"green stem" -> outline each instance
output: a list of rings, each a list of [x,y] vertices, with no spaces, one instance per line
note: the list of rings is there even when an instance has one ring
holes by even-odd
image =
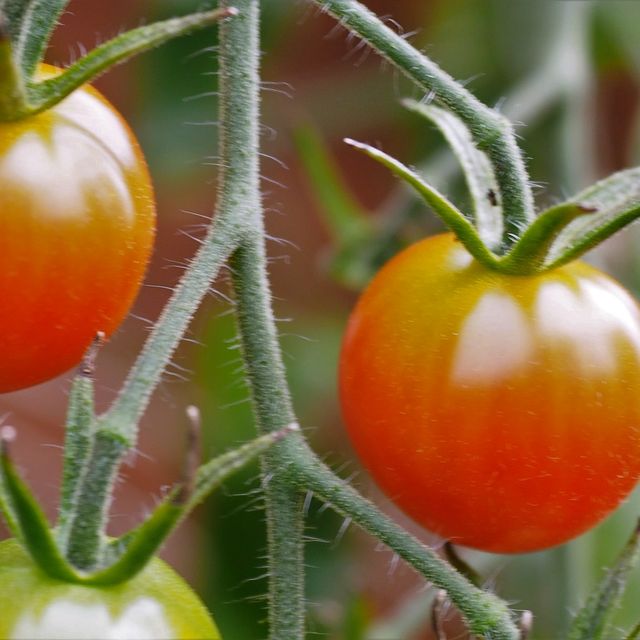
[[[126,442],[111,432],[98,431],[95,436],[93,447],[85,475],[82,480],[73,515],[66,552],[66,557],[73,566],[84,571],[95,568],[100,558],[105,538],[105,528],[114,485],[121,458],[128,449]]]
[[[229,168],[222,186],[222,198],[244,203],[244,212],[250,227],[247,237],[231,259],[232,280],[237,302],[237,319],[248,381],[251,389],[258,423],[262,432],[274,431],[296,421],[289,394],[271,306],[271,297],[266,268],[265,234],[260,193],[259,158],[259,0],[242,0],[234,3],[240,11],[239,17],[220,26],[220,94],[223,164]],[[271,640],[298,640],[304,637],[303,523],[301,494],[284,480],[277,455],[268,453],[263,466],[267,521],[269,576],[269,631]]]
[[[187,34],[210,25],[222,19],[236,15],[236,8],[230,8],[197,13],[175,18],[130,30],[98,46],[59,75],[46,80],[28,85],[28,103],[26,113],[15,113],[13,117],[22,117],[46,110],[59,102],[83,84],[94,79],[100,74],[113,66],[141,53],[177,37]]]
[[[118,397],[110,408],[99,420],[103,428],[119,433],[133,447],[137,437],[137,423],[147,406],[151,396],[161,377],[172,355],[183,336],[195,311],[228,258],[240,241],[242,234],[237,223],[234,208],[228,210],[221,206],[220,211],[185,275],[175,290],[144,346],[129,374]]]
[[[471,632],[487,640],[518,640],[520,633],[506,604],[495,595],[477,588],[440,557],[435,551],[424,545],[382,513],[371,503],[322,463],[301,439],[291,438],[281,444],[281,456],[289,462],[288,477],[301,488],[313,491],[316,496],[328,502],[337,511],[350,518],[362,528],[387,545],[437,587],[445,590],[448,596],[464,617]]]
[[[505,117],[483,104],[450,76],[401,37],[385,25],[364,6],[355,0],[313,0],[340,21],[341,25],[358,35],[424,90],[433,93],[435,101],[451,110],[467,124],[478,147],[487,153],[495,170],[505,214],[503,243],[505,250],[518,238],[522,230],[534,217],[533,198],[521,152],[517,145],[512,125]]]
[[[239,331],[243,348],[247,377],[251,388],[258,421],[262,431],[269,432],[295,421],[288,390],[271,307],[269,286],[266,276],[264,242],[259,236],[239,249],[232,259],[233,284],[236,294]],[[304,619],[303,524],[302,493],[289,483],[282,472],[283,460],[278,454],[278,447],[265,456],[263,467],[267,521],[269,585],[269,603],[270,639],[275,640],[298,640],[304,637]]]
[[[81,482],[88,468],[93,442],[95,420],[94,405],[94,394],[93,381],[90,376],[81,373],[74,379],[70,393],[65,431],[63,475],[56,535],[61,547],[65,550],[71,525],[75,516],[78,496],[81,491]]]

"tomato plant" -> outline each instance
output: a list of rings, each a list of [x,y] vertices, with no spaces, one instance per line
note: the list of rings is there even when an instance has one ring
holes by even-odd
[[[22,388],[50,379],[76,364],[97,332],[104,331],[108,336],[119,325],[130,308],[144,274],[154,238],[155,205],[147,167],[136,140],[119,113],[94,89],[86,85],[46,112],[0,125],[0,272],[3,312],[0,318],[1,354],[0,393]],[[59,73],[52,67],[40,65],[40,74],[43,80]]]
[[[555,546],[585,531],[615,508],[633,488],[640,474],[640,311],[631,296],[613,280],[585,263],[577,262],[534,276],[505,275],[478,264],[452,235],[441,235],[418,242],[394,258],[380,271],[361,298],[349,322],[341,356],[340,387],[343,412],[353,444],[370,473],[392,500],[422,525],[455,543],[495,552],[524,552]]]
[[[136,577],[122,584],[105,587],[86,586],[58,581],[48,576],[36,565],[15,540],[0,541],[0,600],[3,612],[0,621],[0,637],[14,640],[40,638],[95,638],[106,639],[163,638],[217,640],[220,635],[208,612],[192,590],[171,568],[159,559],[155,559]]]

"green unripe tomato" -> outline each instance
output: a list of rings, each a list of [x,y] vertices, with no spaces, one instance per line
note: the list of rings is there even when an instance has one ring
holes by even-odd
[[[176,639],[220,640],[221,636],[207,610],[189,586],[163,561],[155,559],[132,580],[114,586],[98,587],[68,583],[53,579],[42,571],[14,539],[0,541],[0,638],[11,640],[67,639],[80,640],[158,640]]]

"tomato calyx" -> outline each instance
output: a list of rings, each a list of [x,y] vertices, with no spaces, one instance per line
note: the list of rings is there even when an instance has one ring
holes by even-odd
[[[65,521],[63,509],[56,528],[51,528],[41,507],[16,470],[10,452],[10,446],[15,438],[15,428],[5,425],[0,431],[0,508],[14,536],[23,546],[37,565],[52,578],[69,583],[99,586],[116,585],[130,580],[147,566],[171,532],[188,513],[231,474],[263,453],[272,445],[290,433],[298,429],[297,425],[290,425],[281,430],[257,438],[198,467],[197,454],[199,436],[197,410],[190,406],[189,411],[192,417],[183,478],[164,498],[145,521],[136,528],[117,538],[110,540],[102,530],[100,553],[93,566],[82,566],[73,555],[73,549],[83,542],[73,526]]]
[[[0,121],[14,121],[35,115],[54,106],[85,83],[90,82],[113,66],[140,53],[173,39],[211,25],[220,20],[237,15],[238,11],[233,7],[204,11],[151,24],[128,31],[96,47],[56,76],[45,80],[38,80],[36,73],[51,32],[66,2],[41,3],[38,11],[14,10],[7,15],[0,14]],[[28,44],[21,44],[27,38]]]
[[[463,212],[413,170],[386,153],[369,145],[349,139],[344,141],[379,162],[412,187],[451,230],[474,258],[488,269],[511,275],[532,275],[552,270],[579,257],[640,216],[640,168],[632,168],[614,174],[596,183],[564,202],[539,212],[514,233],[509,211],[502,208],[503,198],[489,157],[475,144],[469,129],[457,116],[441,108],[412,101],[404,101],[404,105],[436,125],[454,152],[461,166],[472,201],[471,213]]]

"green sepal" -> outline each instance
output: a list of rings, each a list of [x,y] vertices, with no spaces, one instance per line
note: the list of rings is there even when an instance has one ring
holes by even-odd
[[[16,519],[16,537],[22,543],[38,566],[46,573],[54,578],[69,581],[76,581],[77,574],[62,555],[45,515],[26,484],[20,478],[11,461],[6,448],[6,444],[3,440],[0,452],[0,471],[9,502]]]
[[[488,156],[476,147],[472,133],[460,118],[445,109],[408,99],[401,102],[405,107],[427,119],[438,127],[454,153],[462,169],[472,201],[474,212],[473,221],[483,242],[492,250],[497,250],[501,243],[503,231],[503,220],[500,199],[500,189],[492,166]]]
[[[193,491],[184,498],[186,513],[190,511],[201,502],[216,488],[232,474],[267,451],[270,447],[291,433],[299,431],[299,426],[294,423],[284,428],[258,437],[213,459],[199,468],[196,473]]]
[[[630,538],[613,566],[609,569],[600,583],[588,598],[585,604],[578,612],[574,618],[569,631],[568,640],[599,640],[606,637],[610,622],[611,615],[618,605],[623,594],[630,574],[637,564],[640,557],[640,521]]]
[[[299,430],[297,425],[291,425],[281,430],[261,436],[212,460],[198,469],[193,482],[193,487],[179,486],[173,489],[140,526],[105,545],[98,567],[90,571],[82,571],[73,566],[63,555],[56,537],[39,505],[26,485],[20,478],[11,461],[4,440],[0,451],[0,480],[5,489],[10,512],[15,514],[15,536],[24,546],[38,566],[51,577],[68,582],[90,585],[113,585],[129,580],[142,570],[153,557],[176,526],[192,509],[233,473],[259,456],[275,443],[293,431]]]
[[[432,209],[458,238],[473,257],[488,268],[496,269],[498,264],[497,258],[484,243],[479,236],[476,228],[453,204],[433,187],[423,181],[421,177],[396,159],[381,151],[369,145],[346,138],[346,143],[365,153],[385,166],[417,191]]]
[[[1,7],[6,17],[13,47],[13,55],[25,78],[31,78],[38,63],[41,59],[49,40],[50,36],[69,0],[6,0]]]
[[[174,489],[169,496],[158,505],[150,516],[140,526],[108,544],[101,563],[105,567],[92,572],[83,579],[83,583],[94,585],[109,585],[121,583],[132,578],[143,569],[154,556],[184,514],[184,506],[176,503],[175,499],[180,489]]]
[[[100,563],[103,567],[83,576],[81,580],[84,584],[103,585],[116,584],[131,578],[144,568],[153,557],[172,531],[188,514],[192,509],[232,474],[263,453],[276,442],[296,428],[288,427],[282,430],[259,437],[208,462],[197,470],[192,487],[180,486],[173,489],[140,526],[107,544]]]
[[[18,119],[33,115],[52,107],[86,82],[90,82],[107,69],[132,57],[137,54],[162,44],[172,39],[208,26],[220,20],[238,14],[234,8],[226,8],[196,13],[151,24],[128,31],[98,46],[56,76],[39,82],[28,82],[26,86],[26,103],[23,109],[7,114],[3,114],[5,118]]]
[[[57,526],[57,536],[62,548],[66,548],[66,541],[73,518],[79,489],[91,452],[95,427],[94,396],[94,386],[91,377],[84,375],[77,375],[72,384],[69,399],[65,431],[64,458],[60,505]]]
[[[560,234],[575,220],[580,217],[594,215],[594,210],[579,204],[568,202],[546,210],[528,226],[517,242],[507,254],[499,260],[499,268],[501,272],[522,275],[527,275],[537,273],[547,269],[546,264],[550,250]]]
[[[5,480],[4,473],[0,473],[0,514],[3,516],[8,529],[15,538],[20,539],[22,536],[17,513],[14,508],[10,496],[10,492]],[[0,442],[0,456],[4,456],[4,449],[5,443],[3,438]]]
[[[616,173],[598,182],[572,197],[564,206],[572,204],[591,214],[580,216],[568,224],[551,245],[544,264],[545,269],[553,269],[577,258],[640,216],[640,166]]]

